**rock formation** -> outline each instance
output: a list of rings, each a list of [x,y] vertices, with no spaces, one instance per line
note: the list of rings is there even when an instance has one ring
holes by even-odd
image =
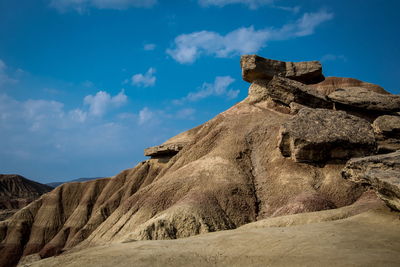
[[[322,67],[319,61],[297,62],[286,62],[268,59],[255,55],[245,55],[241,57],[240,63],[242,70],[242,79],[248,82],[253,82],[260,79],[265,80],[271,80],[275,76],[279,76],[302,82],[307,84],[320,82],[324,80],[324,77],[322,73]]]
[[[395,112],[400,111],[400,96],[379,94],[361,87],[353,87],[349,88],[343,89],[338,89],[328,95],[328,98],[333,101],[333,102],[360,109],[384,112]]]
[[[373,126],[377,140],[378,148],[379,152],[387,153],[388,152],[393,152],[400,149],[400,116],[383,115],[379,117],[373,122]]]
[[[371,83],[365,82],[352,78],[330,77],[326,77],[323,81],[316,84],[311,84],[309,85],[319,92],[325,95],[328,95],[338,89],[346,89],[350,88],[359,87],[364,88],[370,91],[382,94],[390,94],[380,86]]]
[[[176,136],[159,146],[144,151],[151,158],[130,169],[124,171],[113,178],[61,185],[0,224],[0,250],[2,266],[15,265],[20,258],[33,254],[44,258],[59,254],[66,250],[84,250],[96,246],[118,242],[128,243],[139,240],[174,239],[205,233],[237,228],[249,223],[277,217],[308,212],[320,212],[333,220],[350,216],[349,205],[363,203],[363,212],[377,208],[379,200],[373,197],[371,201],[363,202],[368,190],[361,185],[342,178],[341,172],[348,158],[354,156],[368,156],[375,153],[376,139],[370,120],[363,119],[365,113],[376,111],[368,109],[370,105],[348,104],[357,111],[355,115],[346,110],[341,111],[335,110],[334,102],[323,93],[308,84],[319,82],[323,79],[320,63],[285,63],[264,59],[257,56],[243,56],[242,61],[244,78],[252,82],[247,98],[204,124]],[[305,215],[302,220],[310,222],[314,215]],[[366,235],[364,229],[354,236]],[[392,251],[391,245],[396,243],[389,243],[387,249]],[[391,100],[397,97],[388,94]],[[342,208],[347,212],[336,212]],[[356,219],[356,227],[361,224]]]
[[[263,100],[272,99],[272,100],[285,105],[289,105],[291,103],[296,103],[306,105],[312,107],[328,108],[332,108],[333,104],[329,102],[325,95],[320,94],[320,93],[312,88],[301,83],[296,81],[276,76],[270,81],[264,80],[257,80],[253,82],[249,89],[249,101],[254,102],[259,102]]]
[[[52,187],[29,180],[19,175],[13,174],[0,174],[0,220],[3,220],[9,217],[13,214],[18,210],[24,207],[28,204],[41,196],[41,195],[50,191],[53,189]]]
[[[346,160],[355,157],[373,154],[375,150],[375,139],[373,130],[370,124],[365,120],[356,116],[350,115],[343,111],[338,111],[323,109],[318,109],[302,108],[295,116],[283,124],[280,131],[279,142],[279,147],[283,155],[299,162],[323,162],[333,159],[339,159]]]
[[[144,155],[147,156],[156,157],[173,156],[179,152],[183,148],[185,144],[183,143],[170,143],[168,144],[164,144],[157,146],[151,147],[144,150]]]
[[[349,161],[343,171],[343,177],[356,183],[362,184],[363,186],[372,187],[377,193],[380,198],[385,201],[388,206],[400,212],[400,150],[395,152],[387,154],[377,155],[361,158],[356,158]]]

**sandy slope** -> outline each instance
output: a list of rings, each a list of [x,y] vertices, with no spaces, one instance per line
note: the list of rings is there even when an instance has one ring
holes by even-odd
[[[29,264],[21,264],[21,266],[172,266],[324,266],[399,266],[400,260],[400,213],[390,211],[382,205],[369,202],[333,210],[291,215],[268,219],[249,224],[235,230],[224,231],[175,240],[139,241],[112,244],[75,251]]]

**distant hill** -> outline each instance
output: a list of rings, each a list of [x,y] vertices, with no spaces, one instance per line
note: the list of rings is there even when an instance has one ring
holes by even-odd
[[[53,188],[47,185],[42,184],[28,179],[22,176],[15,174],[0,174],[0,220],[3,220],[10,216],[14,213],[19,209],[25,206],[39,197],[43,194],[48,192],[52,190]]]
[[[82,177],[84,178],[80,178],[68,181],[61,182],[57,182],[47,183],[46,185],[50,186],[54,188],[55,188],[65,183],[76,182],[82,182],[92,180],[104,178],[105,177]]]

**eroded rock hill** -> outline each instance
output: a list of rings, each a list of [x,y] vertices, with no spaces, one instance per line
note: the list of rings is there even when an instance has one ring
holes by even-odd
[[[342,170],[351,156],[366,156],[380,152],[372,123],[376,118],[383,115],[397,116],[397,97],[386,92],[378,93],[372,97],[389,97],[394,105],[379,111],[367,109],[365,105],[344,104],[328,97],[331,92],[318,91],[312,84],[323,79],[321,66],[318,62],[287,64],[272,61],[273,68],[258,56],[251,68],[260,73],[268,73],[252,81],[247,98],[204,124],[170,139],[163,144],[145,151],[151,158],[111,178],[79,183],[64,184],[23,209],[8,220],[0,223],[0,246],[1,262],[3,266],[16,264],[21,257],[35,253],[43,258],[55,255],[72,248],[80,249],[117,242],[129,242],[135,240],[175,239],[205,233],[237,228],[249,223],[273,217],[340,208],[350,205],[360,199],[367,189],[362,185],[342,178]],[[319,131],[313,131],[307,120],[313,120],[315,111],[317,117],[326,122]],[[331,114],[347,127],[344,132],[330,122],[325,114]],[[303,128],[306,137],[296,134],[291,124]],[[329,156],[321,156],[321,148],[328,148]],[[332,85],[341,90],[339,81]],[[358,130],[358,125],[363,125],[363,132]],[[326,129],[325,136],[319,134]],[[289,139],[283,138],[289,132]],[[367,85],[364,90],[372,90]],[[289,79],[297,76],[296,81]]]
[[[19,175],[13,174],[0,174],[0,220],[4,220],[9,217],[13,214],[19,209],[27,205],[38,198],[43,194],[48,192],[52,190],[53,188],[49,186],[29,180]]]

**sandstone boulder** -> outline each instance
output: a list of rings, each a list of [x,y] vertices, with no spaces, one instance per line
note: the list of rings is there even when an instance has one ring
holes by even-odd
[[[399,137],[400,139],[400,116],[383,115],[383,116],[378,117],[375,121],[374,120],[373,127],[376,133],[382,134],[388,136],[392,136]]]
[[[185,144],[183,143],[170,143],[168,144],[164,144],[157,146],[146,148],[144,151],[144,155],[146,156],[157,157],[172,156],[176,154],[183,148]]]
[[[283,124],[280,130],[279,147],[281,152],[285,157],[289,157],[298,162],[320,162],[332,159],[348,159],[352,157],[371,154],[375,148],[375,139],[372,127],[367,121],[361,118],[347,114],[347,112],[321,109],[302,108],[292,119]]]
[[[244,80],[251,83],[258,79],[271,80],[275,76],[280,76],[299,81],[306,84],[317,83],[323,81],[324,77],[322,73],[322,67],[319,61],[295,62],[286,62],[268,59],[255,55],[245,55],[241,57],[240,65],[241,63],[243,81]]]
[[[377,140],[378,148],[378,152],[384,153],[393,152],[400,149],[400,116],[383,115],[379,117],[373,122],[373,126]]]
[[[359,109],[363,109],[372,111],[387,112],[395,112],[400,111],[400,96],[388,94],[388,95],[377,93],[361,87],[353,87],[349,88],[343,89],[338,89],[327,96],[331,101],[347,106],[353,107]]]
[[[344,89],[348,88],[357,87],[361,87],[370,91],[371,91],[382,94],[389,94],[385,89],[378,85],[366,82],[356,79],[352,78],[334,77],[326,77],[322,82],[315,84],[309,85],[311,86],[315,89],[321,93],[325,95],[328,95],[336,90],[340,88]]]
[[[372,187],[380,198],[385,201],[386,204],[393,209],[400,211],[400,150],[392,153],[366,157],[362,158],[351,159],[347,164],[342,173],[344,178],[363,185]]]
[[[326,96],[322,95],[312,88],[299,82],[282,77],[274,76],[271,81],[263,80],[257,80],[253,82],[249,89],[249,96],[248,98],[250,102],[254,102],[264,100],[268,98],[288,106],[293,102],[311,107],[318,108],[332,108],[333,104],[329,102]]]

